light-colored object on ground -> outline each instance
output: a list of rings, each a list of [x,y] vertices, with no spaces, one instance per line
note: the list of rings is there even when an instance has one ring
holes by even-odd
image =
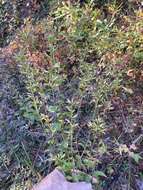
[[[141,180],[137,179],[136,181],[138,188],[138,190],[143,190],[143,180]]]
[[[66,181],[65,177],[64,176],[59,170],[55,169],[55,170],[42,180],[39,184],[32,188],[34,189],[31,190],[92,190],[92,188],[91,184],[85,182],[81,182],[73,183]]]

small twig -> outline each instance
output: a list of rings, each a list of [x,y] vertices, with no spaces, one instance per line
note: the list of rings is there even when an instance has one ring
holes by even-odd
[[[136,144],[143,140],[143,134],[140,134],[142,135],[138,135],[140,136],[136,138],[132,143],[132,144]]]

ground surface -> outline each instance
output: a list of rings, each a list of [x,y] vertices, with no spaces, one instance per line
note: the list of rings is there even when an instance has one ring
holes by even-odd
[[[9,65],[7,63],[4,58],[3,59],[1,54],[0,63],[0,112],[0,127],[1,125],[0,132],[1,137],[0,140],[0,152],[1,156],[0,165],[1,165],[0,170],[0,188],[3,188],[3,185],[7,182],[5,181],[10,180],[10,179],[13,172],[13,168],[9,169],[5,166],[10,164],[9,160],[5,160],[6,154],[7,152],[12,151],[12,148],[11,143],[15,141],[15,131],[16,127],[20,121],[19,121],[18,117],[14,116],[17,109],[16,103],[16,99],[14,99],[18,96],[19,86],[19,79],[17,78],[17,74],[15,68],[13,68]]]

